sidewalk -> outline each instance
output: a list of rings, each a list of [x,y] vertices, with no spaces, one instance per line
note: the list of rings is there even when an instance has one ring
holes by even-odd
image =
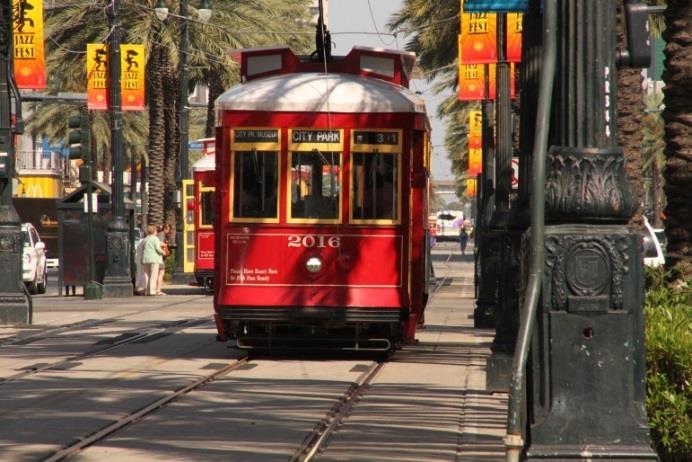
[[[436,246],[434,260],[438,288],[426,309],[426,326],[417,332],[418,343],[397,351],[373,382],[335,435],[331,438],[325,451],[318,459],[323,462],[337,461],[360,462],[503,462],[507,394],[492,394],[485,391],[485,370],[494,331],[474,329],[472,316],[474,307],[473,264],[472,255],[459,256],[458,245]],[[446,261],[452,248],[452,259]]]

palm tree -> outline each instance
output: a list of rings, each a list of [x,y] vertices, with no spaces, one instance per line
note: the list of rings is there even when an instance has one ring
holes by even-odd
[[[147,52],[147,96],[149,124],[148,142],[143,139],[136,141],[133,135],[145,133],[137,116],[126,113],[126,119],[138,120],[138,124],[126,122],[125,138],[133,137],[128,144],[139,148],[136,152],[149,160],[149,217],[150,221],[160,223],[166,218],[174,225],[171,212],[174,208],[175,173],[178,151],[177,67],[178,63],[179,18],[162,23],[156,18],[153,8],[156,0],[121,0],[120,16],[128,20],[122,24],[122,43],[143,43]],[[188,58],[191,68],[191,84],[200,81],[213,82],[216,94],[234,82],[237,66],[230,60],[229,49],[270,44],[297,43],[302,46],[310,35],[302,34],[301,21],[308,17],[307,0],[239,0],[232,2],[217,2],[211,23],[206,26],[192,20],[190,30],[190,49]],[[84,63],[86,43],[103,43],[109,34],[103,4],[89,0],[56,0],[48,11],[46,19],[46,44],[51,86],[54,90],[83,92],[85,88]],[[109,131],[95,125],[91,127],[99,150],[109,146]],[[43,124],[39,115],[34,126],[37,133],[56,133],[63,128],[49,128],[59,117]],[[179,0],[168,1],[173,12],[179,9]],[[93,116],[95,123],[106,114],[96,112]],[[127,128],[137,124],[136,132],[132,133]],[[289,35],[277,31],[291,31]],[[195,10],[190,8],[193,18]],[[108,169],[109,161],[103,166]]]
[[[639,69],[620,67],[617,74],[618,82],[617,104],[618,118],[618,143],[624,150],[626,175],[635,198],[635,203],[640,205],[630,221],[641,226],[641,221],[643,198],[644,193],[642,171],[642,141],[643,135],[641,122],[644,111],[642,83],[643,78]],[[626,33],[624,17],[624,0],[620,0],[617,4],[617,40],[618,48],[623,49],[626,45],[625,37]]]
[[[400,10],[394,14],[388,25],[394,34],[413,35],[406,45],[407,50],[415,52],[418,57],[418,63],[429,81],[437,79],[432,91],[438,94],[444,91],[455,90],[457,83],[457,62],[458,56],[457,39],[460,29],[459,19],[460,9],[460,1],[447,0],[432,2],[424,0],[406,0]],[[462,198],[466,185],[468,159],[467,154],[468,112],[477,105],[459,101],[454,91],[438,108],[438,116],[444,120],[446,129],[445,144],[457,183],[458,195]]]
[[[689,37],[692,26],[692,4],[687,0],[669,0],[664,15],[666,29],[663,33],[663,37],[667,43],[664,52],[665,57],[663,78],[665,85],[663,90],[665,107],[662,114],[665,125],[666,146],[665,150],[666,164],[664,172],[667,203],[665,210],[665,230],[668,242],[667,266],[676,270],[683,281],[692,281],[692,192],[690,186],[692,182],[692,44]]]

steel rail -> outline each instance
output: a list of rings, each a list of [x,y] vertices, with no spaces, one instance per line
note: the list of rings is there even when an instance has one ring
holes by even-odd
[[[291,462],[309,462],[313,461],[318,452],[324,448],[328,440],[345,419],[351,412],[354,406],[367,391],[372,381],[385,365],[385,362],[375,362],[357,379],[327,414],[317,425],[303,443],[289,460]]]
[[[247,364],[250,360],[249,356],[245,356],[215,372],[202,377],[188,385],[176,390],[170,395],[163,397],[144,407],[91,434],[75,443],[56,452],[51,456],[41,462],[55,462],[64,460],[92,445],[104,439],[110,435],[138,421],[184,395],[190,392],[200,388],[213,381]]]
[[[53,327],[49,327],[27,335],[16,334],[0,340],[0,348],[7,346],[16,346],[25,344],[35,339],[37,340],[58,334],[81,329],[94,327],[111,323],[136,315],[168,308],[183,304],[186,304],[201,298],[207,298],[207,296],[200,296],[190,300],[178,301],[159,306],[153,308],[100,319],[90,319],[60,326]]]
[[[55,370],[68,365],[75,361],[98,355],[125,345],[140,342],[145,339],[149,338],[154,339],[159,335],[172,333],[186,328],[198,326],[207,322],[211,323],[207,316],[204,317],[184,320],[175,322],[175,324],[168,327],[156,327],[150,328],[143,332],[133,331],[123,333],[118,337],[124,337],[109,344],[102,347],[97,347],[87,351],[68,357],[52,363],[38,365],[30,367],[23,371],[14,375],[0,378],[0,385],[4,385],[35,374],[49,370]],[[126,337],[122,336],[135,332],[134,334]]]

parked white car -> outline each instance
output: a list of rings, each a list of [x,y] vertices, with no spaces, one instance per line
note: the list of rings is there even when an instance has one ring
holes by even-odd
[[[665,264],[665,257],[664,248],[659,240],[659,236],[665,236],[662,229],[654,229],[644,216],[643,243],[643,247],[644,265],[652,267],[657,267]]]
[[[47,280],[47,267],[45,243],[41,241],[38,233],[35,227],[30,223],[25,223],[21,225],[21,238],[23,249],[23,280],[28,290],[32,294],[42,294],[46,292]]]

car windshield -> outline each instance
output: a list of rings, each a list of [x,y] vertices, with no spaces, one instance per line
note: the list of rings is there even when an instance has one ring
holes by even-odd
[[[29,237],[29,233],[25,230],[22,230],[21,233],[21,240],[23,247],[30,247],[31,245]]]

